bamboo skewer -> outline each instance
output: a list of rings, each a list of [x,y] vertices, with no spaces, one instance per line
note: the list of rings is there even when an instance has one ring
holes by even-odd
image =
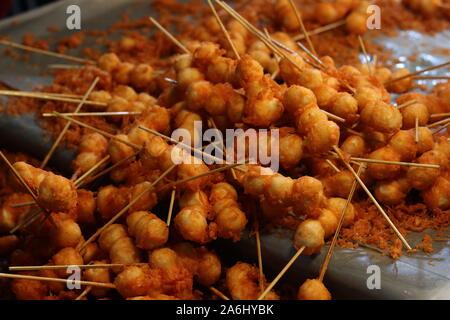
[[[450,117],[450,112],[446,113],[439,113],[431,114],[430,117],[431,118],[448,117]]]
[[[209,5],[214,16],[219,25],[227,40],[231,47],[234,54],[239,61],[241,58],[227,30],[223,24],[212,3],[211,0],[207,0],[208,4]]]
[[[18,230],[22,228],[25,228],[32,223],[39,217],[42,212],[42,209],[39,208],[36,212],[30,215],[9,231],[10,234],[13,234]]]
[[[121,111],[117,112],[90,112],[70,113],[59,113],[62,115],[73,117],[78,117],[97,116],[119,116],[134,115],[138,115],[142,114],[142,112],[136,111]],[[45,117],[58,117],[52,113],[43,113],[42,116]]]
[[[70,122],[68,122],[64,127],[48,152],[40,166],[41,170],[45,167],[55,151],[70,126]],[[94,89],[100,79],[99,77],[96,77],[90,86],[80,102],[74,112],[77,113],[80,111],[89,96]]]
[[[407,241],[396,227],[387,214],[369,190],[364,183],[356,173],[352,167],[351,165],[346,162],[344,157],[341,152],[337,146],[333,146],[333,148],[338,155],[339,157],[347,168],[353,175],[360,185],[364,190],[374,204],[381,213],[386,220],[394,231],[400,240],[401,240],[408,250],[411,250],[411,248]]]
[[[34,201],[31,201],[27,202],[19,203],[11,205],[12,208],[17,208],[27,206],[36,205],[36,202]]]
[[[49,64],[47,67],[51,69],[79,69],[83,67],[78,65],[64,64]]]
[[[141,147],[140,146],[125,140],[118,138],[114,135],[107,132],[94,127],[82,122],[72,118],[64,115],[58,112],[53,112],[54,115],[65,119],[69,121],[69,123],[72,122],[83,127],[90,129],[111,139],[118,141],[136,149],[141,149]]]
[[[432,128],[436,126],[439,126],[448,122],[450,122],[450,118],[446,118],[446,119],[441,120],[427,125],[428,128]]]
[[[91,286],[95,287],[110,288],[114,289],[116,288],[114,284],[110,283],[105,283],[88,281],[76,280],[65,279],[46,277],[35,276],[25,275],[10,274],[4,273],[0,273],[0,278],[24,279],[29,280],[47,281],[51,282],[66,283],[66,284],[70,283]]]
[[[436,69],[450,65],[450,61],[445,63],[444,63],[434,66],[432,66],[416,72],[390,80],[385,84],[388,85],[394,82],[405,79],[411,77],[413,77],[419,74]]]
[[[348,132],[354,135],[356,135],[365,139],[371,140],[378,143],[383,143],[383,142],[373,137],[368,136],[354,130],[349,128],[345,128]]]
[[[324,65],[322,61],[314,54],[309,50],[299,41],[298,41],[295,43],[317,63],[320,65],[318,66],[314,66],[317,67],[319,69],[323,69],[324,67]]]
[[[450,77],[448,76],[413,76],[413,80],[450,80]]]
[[[174,181],[156,188],[155,189],[155,193],[157,193],[166,189],[172,188],[175,187],[180,184],[193,180],[206,176],[217,173],[244,165],[245,164],[239,163],[234,163],[205,172],[202,173],[198,175],[193,176],[180,180]]]
[[[404,166],[416,167],[435,168],[437,169],[441,167],[440,166],[435,164],[427,164],[417,163],[407,162],[393,161],[377,159],[373,159],[356,157],[350,157],[351,161],[368,163],[383,164],[399,165]],[[331,152],[335,157],[338,155],[332,152]]]
[[[171,221],[171,219],[173,211],[174,204],[176,192],[176,188],[173,188],[171,195],[169,207],[167,221],[166,223],[169,228]]]
[[[255,212],[255,234],[257,251],[257,255],[259,271],[259,282],[260,292],[262,293],[264,290],[264,282],[263,263],[262,259],[261,242],[259,228],[259,223],[257,219],[257,215]]]
[[[224,143],[223,140],[219,140],[221,141],[217,141],[217,142],[222,144],[222,148],[223,154],[226,154],[226,148]],[[213,118],[210,118],[209,121],[210,122],[212,127],[217,130],[217,127]],[[233,179],[237,180],[237,177],[234,169],[232,169],[230,170],[233,177]]]
[[[93,287],[91,286],[86,287],[85,290],[74,300],[80,300],[86,296],[92,289]]]
[[[324,277],[332,256],[337,240],[339,236],[347,209],[352,200],[357,184],[357,180],[354,178],[351,188],[350,192],[341,214],[339,220],[337,228],[335,232],[331,243],[326,256],[322,265],[321,266],[318,279],[323,282]],[[358,170],[357,175],[359,176],[364,166],[360,166]]]
[[[38,53],[58,58],[70,61],[75,62],[86,64],[91,64],[95,65],[96,63],[95,61],[76,57],[71,56],[59,53],[57,53],[47,50],[40,49],[29,46],[24,45],[10,41],[6,40],[0,40],[0,44],[1,44],[19,49],[31,52]]]
[[[152,17],[149,17],[149,20],[162,32],[170,39],[171,39],[173,43],[174,43],[185,53],[191,54],[190,53],[190,51],[178,40],[169,32]]]
[[[339,27],[346,24],[346,23],[345,19],[343,19],[318,28],[308,32],[309,37],[310,36],[319,34]],[[297,41],[305,39],[305,34],[302,33],[292,38],[295,41]]]
[[[436,129],[432,134],[433,135],[437,134],[438,133],[442,130],[448,127],[449,125],[450,127],[450,121],[448,122],[444,125],[441,126],[437,128]]]
[[[211,286],[210,288],[209,286],[210,291],[217,295],[219,297],[224,300],[230,300],[229,298],[220,291],[217,289]]]
[[[298,258],[305,248],[305,246],[302,246],[290,260],[286,265],[275,278],[269,285],[265,290],[258,298],[257,300],[263,300],[264,298],[267,294],[275,285],[279,280],[286,272],[295,261]]]
[[[366,50],[366,48],[362,38],[359,34],[358,36],[358,40],[364,56],[365,58],[366,63],[368,68],[369,75],[373,75],[372,70],[368,54]]]
[[[317,56],[317,52],[316,52],[308,33],[304,25],[303,20],[300,13],[298,9],[294,3],[293,0],[289,0],[290,5],[294,12],[297,20],[300,25],[302,31],[307,41],[308,45],[310,48],[310,49],[315,56]]]
[[[76,267],[80,269],[92,269],[113,268],[131,266],[141,266],[148,265],[148,263],[140,263],[122,264],[118,264],[110,263],[108,264],[94,264],[72,265],[52,265],[30,266],[10,266],[8,271],[30,271],[53,270],[62,270],[66,269],[70,267]]]
[[[85,179],[98,169],[100,167],[108,161],[109,161],[110,157],[111,156],[107,155],[93,166],[80,177],[74,182],[74,186],[78,188],[80,186],[84,179]]]
[[[410,162],[390,161],[386,160],[372,159],[355,157],[351,157],[351,160],[368,163],[388,164],[405,166],[414,167],[435,168],[440,168],[440,165],[430,164],[414,163]]]
[[[32,98],[44,100],[48,100],[65,102],[72,103],[80,103],[81,99],[68,96],[58,95],[46,93],[36,92],[32,92],[13,90],[0,90],[0,95],[17,97]],[[95,101],[87,100],[83,103],[87,105],[101,106],[106,107],[107,103]]]
[[[419,143],[419,120],[417,116],[416,115],[415,122],[415,142],[418,143]]]
[[[275,70],[271,76],[271,79],[274,80],[275,80],[278,75],[280,70],[278,66],[277,70]],[[269,41],[273,41],[273,40],[270,35],[269,30],[268,32],[267,28],[264,28],[264,32],[269,40]],[[277,63],[279,64],[280,60],[280,57],[275,53],[274,52],[274,56]]]
[[[401,109],[402,108],[416,103],[418,101],[415,99],[407,101],[406,102],[397,106],[397,109]]]
[[[334,165],[329,159],[325,159],[325,160],[330,167],[334,169],[337,173],[341,172],[341,170]]]
[[[84,181],[80,183],[79,187],[83,186],[104,175],[126,162],[130,159],[138,155],[141,151],[142,150],[138,150],[138,151],[130,155],[114,164],[110,167],[102,171],[90,178],[85,180]]]

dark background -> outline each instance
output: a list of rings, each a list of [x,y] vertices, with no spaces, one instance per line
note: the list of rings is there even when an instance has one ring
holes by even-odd
[[[0,19],[15,15],[19,13],[27,11],[46,4],[57,1],[58,0],[0,0]]]

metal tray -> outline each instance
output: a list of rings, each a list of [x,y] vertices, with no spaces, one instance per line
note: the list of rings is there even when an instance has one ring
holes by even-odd
[[[430,255],[421,252],[403,256],[396,261],[373,250],[365,248],[351,249],[336,248],[334,255],[324,281],[335,299],[450,299],[450,250],[448,242],[434,242],[434,253]],[[103,0],[68,0],[54,3],[41,8],[0,22],[0,35],[6,35],[19,42],[25,33],[33,33],[40,39],[49,37],[54,40],[68,36],[74,31],[67,30],[65,22],[67,6],[75,4],[80,5],[82,17],[82,30],[90,29],[101,30],[119,19],[121,14],[126,11],[134,18],[152,14],[149,1],[134,5],[138,1],[116,0],[108,0],[107,6]],[[15,151],[26,152],[41,159],[51,144],[50,138],[45,136],[32,115],[17,117],[0,114],[0,147]],[[411,69],[439,63],[449,59],[437,56],[432,50],[450,42],[449,30],[433,37],[421,35],[415,32],[402,32],[397,38],[377,37],[376,40],[391,49],[396,57],[408,56],[420,49],[417,62],[411,65],[408,61],[403,62]],[[29,63],[21,63],[2,53],[0,59],[0,80],[18,89],[28,90],[37,85],[47,83],[52,79],[41,74],[48,64],[61,63],[58,59],[35,54],[30,55]],[[272,279],[293,255],[292,240],[292,232],[285,230],[279,230],[262,234],[262,248],[264,271],[268,279]],[[300,257],[281,280],[281,282],[299,285],[307,278],[315,278],[326,253],[327,245],[318,256],[310,257]],[[254,240],[245,235],[240,242],[218,241],[215,246],[220,255],[226,258],[251,262],[256,262],[256,248]],[[50,164],[64,172],[68,172],[74,152],[61,146]],[[367,268],[372,265],[379,266],[381,273],[381,289],[368,289],[367,282],[370,275]],[[412,247],[421,242],[422,233],[413,233],[406,237]],[[60,31],[52,34],[46,29],[50,25],[56,26]],[[434,236],[436,231],[427,230],[427,234]],[[68,54],[77,54],[77,50],[70,50]],[[18,19],[20,24],[11,24]],[[438,74],[444,71],[434,71]]]

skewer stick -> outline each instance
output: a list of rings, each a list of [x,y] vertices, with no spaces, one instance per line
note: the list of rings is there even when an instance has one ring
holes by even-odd
[[[387,85],[397,81],[405,79],[411,77],[413,77],[419,74],[436,69],[450,65],[450,61],[434,66],[429,67],[422,70],[399,77],[388,81],[386,84]]]
[[[201,174],[189,177],[184,179],[171,182],[167,184],[161,186],[155,189],[155,193],[159,192],[166,189],[175,187],[178,185],[206,176],[234,168],[240,166],[245,165],[241,163],[234,163],[232,164],[221,167],[205,172],[201,173]],[[248,161],[244,162],[247,163]]]
[[[397,106],[397,109],[401,109],[402,108],[416,103],[417,101],[416,99],[412,99],[414,100],[410,100],[405,102],[404,103]]]
[[[100,172],[94,176],[88,179],[87,179],[80,183],[79,187],[83,186],[102,176],[108,173],[117,167],[128,161],[130,159],[138,155],[141,151],[142,150],[138,150],[138,151],[130,155],[114,164],[110,167]]]
[[[18,180],[21,184],[33,198],[36,203],[37,201],[37,196],[25,181],[19,173],[9,161],[3,153],[3,152],[0,151],[0,156],[7,166]]]
[[[439,113],[431,114],[430,117],[431,118],[448,117],[450,117],[450,112],[446,113]]]
[[[0,40],[0,44],[1,44],[19,49],[27,51],[32,52],[38,53],[54,57],[70,61],[75,62],[86,64],[96,64],[96,62],[92,60],[85,59],[71,56],[46,50],[36,48],[29,46],[24,45],[10,41],[6,40]]]
[[[72,103],[80,103],[81,99],[68,96],[57,95],[53,94],[36,92],[32,92],[13,90],[0,90],[0,95],[7,96],[21,97],[28,98],[32,98],[44,100],[58,101]],[[103,102],[94,101],[86,100],[84,104],[89,105],[101,106],[105,107],[107,104]]]
[[[428,124],[427,127],[430,128],[434,127],[439,126],[448,122],[450,122],[450,117],[433,123],[432,124]]]
[[[53,265],[31,266],[13,266],[9,267],[9,271],[30,271],[53,270],[63,270],[75,266],[81,269],[90,269],[107,268],[111,268],[131,266],[141,266],[148,265],[148,263],[142,263],[120,264],[115,264],[111,263],[109,264],[94,264],[72,265]]]
[[[257,300],[263,300],[264,298],[267,294],[275,285],[279,280],[286,272],[295,261],[298,258],[305,248],[305,246],[302,246],[290,260],[286,265],[275,278],[269,285],[265,290],[258,298]]]
[[[94,165],[80,177],[74,182],[74,186],[77,188],[80,186],[84,179],[85,179],[98,169],[100,167],[108,161],[109,161],[110,157],[108,154],[107,156],[106,156]]]
[[[19,203],[11,205],[11,208],[17,208],[21,207],[28,206],[36,205],[36,202],[34,201],[31,201],[27,202]]]
[[[415,122],[415,142],[418,143],[419,141],[419,123],[418,118],[416,115]]]
[[[440,166],[435,164],[427,164],[417,163],[407,162],[393,161],[377,159],[373,159],[356,157],[350,157],[350,160],[358,162],[370,163],[381,164],[386,164],[397,165],[413,167],[435,168],[440,168]],[[333,153],[331,153],[335,156],[337,155]]]
[[[437,134],[438,133],[442,130],[448,127],[449,125],[450,127],[450,121],[448,122],[444,125],[441,126],[437,128],[436,129],[432,134],[433,135]]]
[[[30,215],[9,231],[10,234],[13,234],[18,230],[26,227],[32,223],[39,217],[42,212],[42,209],[39,209],[34,213]]]
[[[294,12],[297,20],[300,25],[302,31],[307,41],[308,45],[315,56],[317,56],[317,54],[309,36],[309,35],[304,25],[303,20],[300,13],[298,9],[294,3],[293,0],[289,0],[290,5]]]
[[[174,203],[176,192],[176,188],[174,187],[171,193],[171,197],[169,207],[168,213],[167,222],[166,221],[168,227],[170,226]]]
[[[359,132],[349,128],[345,128],[348,132],[354,135],[360,136],[361,137],[365,139],[371,140],[378,143],[384,143],[378,139],[375,138],[367,135],[365,135]]]
[[[123,214],[127,212],[129,208],[133,205],[149,192],[154,189],[154,186],[170,173],[176,166],[175,164],[170,167],[163,173],[147,188],[139,194],[133,199],[121,210],[104,225],[100,228],[87,240],[83,243],[77,249],[81,252],[87,245],[93,241],[109,226],[119,219]]]
[[[48,95],[59,97],[64,97],[71,98],[82,99],[83,96],[81,95],[65,93],[61,93],[45,92],[35,92],[33,93]]]
[[[325,159],[325,160],[330,167],[334,169],[337,173],[341,172],[340,169],[335,166],[329,159]]]
[[[346,23],[345,19],[343,19],[318,28],[308,32],[309,37],[310,36],[319,34],[339,27],[346,24]],[[297,41],[305,39],[305,34],[302,33],[292,38],[295,41]]]
[[[90,112],[70,113],[60,113],[63,115],[73,117],[78,117],[97,116],[119,116],[134,115],[138,115],[142,114],[142,112],[136,111],[121,111],[117,112]],[[57,117],[52,113],[43,113],[42,116],[45,117]]]
[[[360,46],[363,52],[368,69],[369,75],[372,75],[372,70],[370,62],[366,49],[365,45],[361,36],[359,35],[358,34],[358,38]]]
[[[322,68],[323,70],[324,65],[322,61],[313,53],[309,50],[299,41],[298,41],[295,43],[317,63],[320,65],[318,68]]]
[[[74,300],[80,300],[84,297],[92,290],[92,286],[89,286],[85,288],[85,290]]]
[[[49,64],[47,67],[51,69],[79,69],[83,67],[78,65],[64,64]]]
[[[72,118],[73,117],[66,116],[60,113],[55,111],[56,112],[53,112],[54,115],[65,119],[78,125],[92,130],[109,138],[112,139],[116,140],[136,149],[141,149],[141,147],[140,146],[125,140],[118,138],[114,135],[100,129],[94,127],[82,122]]]
[[[178,40],[167,30],[156,21],[153,17],[149,17],[149,20],[162,32],[176,45],[185,53],[186,53],[190,54],[191,52]]]
[[[43,161],[41,164],[40,168],[43,169],[47,164],[50,159],[70,126],[70,122],[68,122],[64,127],[48,152]],[[94,89],[100,79],[99,77],[96,77],[90,86],[80,102],[74,112],[78,113],[81,109],[91,93]]]
[[[226,154],[226,149],[225,145],[223,141],[223,139],[219,140],[221,141],[216,141],[221,144],[222,144],[222,148],[223,154]],[[211,126],[215,129],[217,129],[217,127],[215,122],[213,118],[210,118],[209,120],[211,124]],[[233,179],[237,180],[237,177],[234,169],[230,169]]]
[[[76,284],[91,286],[97,287],[110,288],[114,289],[116,288],[114,284],[110,283],[106,283],[87,281],[78,280],[64,279],[57,278],[45,277],[26,275],[9,274],[5,273],[0,273],[0,278],[7,278],[18,279],[33,280],[44,281],[64,283],[69,284],[69,283]]]
[[[251,24],[238,13],[227,4],[220,0],[215,0],[217,4],[218,4],[251,33],[263,42],[268,48],[274,52],[278,53],[279,55],[284,57],[300,70],[301,70],[301,67],[287,55],[276,47],[275,45],[264,36],[264,34]]]
[[[234,54],[239,61],[241,58],[227,30],[223,24],[212,3],[211,0],[207,0],[208,4],[209,5],[214,16],[226,38],[233,51]]]
[[[413,80],[450,80],[450,77],[448,76],[415,76],[414,75]]]
[[[230,300],[229,298],[220,291],[217,289],[211,286],[210,288],[209,286],[210,291],[217,295],[219,297],[224,300]]]
[[[256,241],[257,253],[259,272],[259,282],[260,292],[262,293],[264,290],[264,279],[263,266],[262,257],[261,242],[259,228],[259,223],[257,219],[257,214],[255,212],[255,235]]]
[[[271,76],[271,79],[274,80],[278,75],[280,70],[278,66],[277,70],[275,70]],[[267,28],[264,27],[264,32],[269,40],[273,40],[272,39],[267,29]],[[275,53],[274,52],[274,56],[277,63],[281,62],[280,61],[280,57]]]
[[[332,256],[337,240],[339,236],[347,209],[352,200],[356,188],[357,182],[354,178],[351,188],[350,192],[341,214],[339,220],[338,225],[333,237],[331,244],[329,248],[326,256],[322,265],[321,266],[318,279],[323,282],[324,277]],[[362,164],[358,170],[357,175],[359,176],[363,168]]]
[[[411,250],[411,247],[403,236],[400,232],[396,227],[387,214],[369,190],[364,183],[356,173],[351,165],[347,163],[339,148],[337,146],[333,146],[333,148],[338,155],[339,157],[347,168],[353,175],[360,185],[364,190],[374,204],[381,213],[386,220],[394,231],[400,240],[401,240],[408,250]]]

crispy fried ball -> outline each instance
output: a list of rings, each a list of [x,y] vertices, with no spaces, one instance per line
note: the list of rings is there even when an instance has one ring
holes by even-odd
[[[323,282],[318,279],[307,279],[300,287],[298,291],[297,298],[300,300],[331,300],[331,295],[330,293],[323,283]]]
[[[75,187],[71,181],[63,177],[49,172],[39,186],[38,199],[38,203],[50,211],[55,212],[67,212],[76,207],[77,203],[77,195]]]
[[[304,255],[311,255],[320,251],[320,250],[324,244],[325,231],[321,224],[318,220],[308,219],[299,224],[296,230],[294,238],[294,246],[297,250],[304,246],[305,248],[303,252]]]

